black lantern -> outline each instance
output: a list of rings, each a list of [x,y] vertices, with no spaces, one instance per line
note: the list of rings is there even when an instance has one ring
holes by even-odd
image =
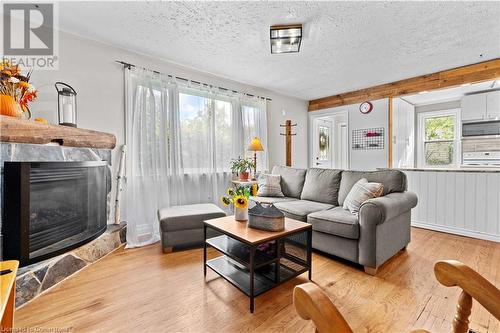
[[[56,82],[55,87],[58,93],[58,116],[59,124],[66,126],[77,127],[76,110],[76,98],[77,92],[70,86],[62,82]]]

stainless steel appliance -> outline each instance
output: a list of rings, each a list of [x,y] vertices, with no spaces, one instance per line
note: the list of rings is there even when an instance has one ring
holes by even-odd
[[[463,152],[462,167],[500,167],[500,151],[488,152],[485,151],[481,152]]]
[[[479,122],[467,123],[462,123],[462,138],[477,137],[495,137],[500,136],[500,120],[498,121]]]

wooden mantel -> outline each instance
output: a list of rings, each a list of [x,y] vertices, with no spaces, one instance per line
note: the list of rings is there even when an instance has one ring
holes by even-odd
[[[6,142],[19,143],[40,144],[57,143],[63,146],[95,148],[113,149],[116,145],[116,137],[112,134],[96,131],[57,125],[48,125],[35,122],[30,120],[26,120],[5,116],[0,116],[0,142]]]
[[[456,86],[466,83],[474,83],[492,80],[500,78],[500,57],[492,60],[420,76],[350,92],[340,94],[309,101],[309,111],[314,111],[327,108],[363,102],[363,101],[402,96],[420,92]]]

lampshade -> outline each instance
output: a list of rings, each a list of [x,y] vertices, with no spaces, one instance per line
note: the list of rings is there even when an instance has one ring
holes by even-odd
[[[251,141],[247,148],[247,150],[252,151],[262,151],[264,150],[260,140],[258,137],[254,137]]]

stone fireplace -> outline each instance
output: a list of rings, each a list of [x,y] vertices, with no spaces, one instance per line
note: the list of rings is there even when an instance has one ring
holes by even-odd
[[[83,268],[92,264],[125,243],[126,223],[112,224],[111,208],[112,184],[111,154],[117,139],[111,134],[78,128],[41,124],[0,115],[0,260],[17,259],[21,264],[16,281],[16,306],[21,306]]]

